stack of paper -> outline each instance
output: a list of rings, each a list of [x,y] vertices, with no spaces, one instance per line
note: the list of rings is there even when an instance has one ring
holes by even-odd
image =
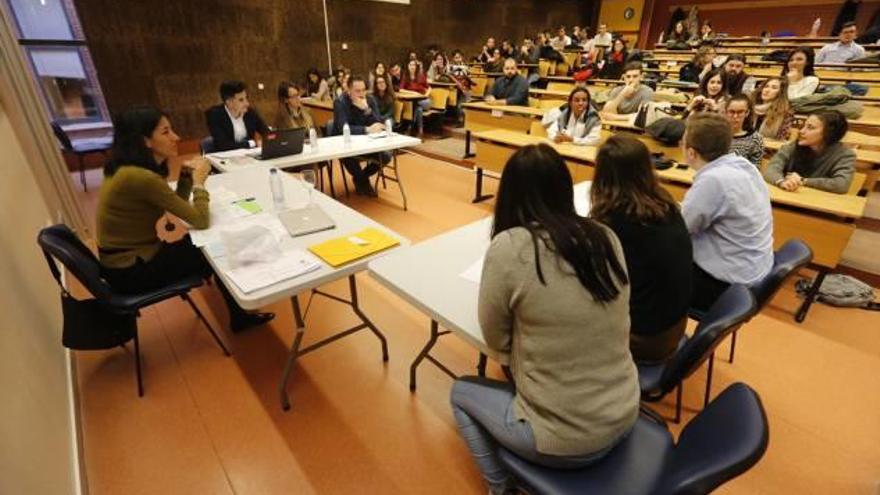
[[[231,269],[226,272],[229,278],[246,294],[274,284],[317,270],[321,265],[319,261],[304,251],[300,250],[293,250],[284,253],[280,258],[272,262],[264,262],[248,264],[237,268]]]

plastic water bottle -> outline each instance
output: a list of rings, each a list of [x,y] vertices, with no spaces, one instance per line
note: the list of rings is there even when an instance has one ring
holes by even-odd
[[[348,123],[345,123],[343,127],[343,141],[346,146],[350,146],[351,142],[351,131],[350,127]]]
[[[385,122],[386,135],[390,137],[392,135],[393,131],[393,121],[391,118],[387,118]]]
[[[269,178],[270,188],[272,195],[274,207],[277,213],[285,209],[285,199],[282,179],[277,168],[271,168]]]
[[[314,153],[318,151],[318,141],[317,134],[315,128],[311,128],[309,131],[309,136],[310,150]]]

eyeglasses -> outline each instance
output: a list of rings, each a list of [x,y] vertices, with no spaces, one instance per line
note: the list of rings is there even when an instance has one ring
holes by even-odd
[[[740,116],[745,115],[749,112],[746,110],[727,110],[727,114],[733,116]]]

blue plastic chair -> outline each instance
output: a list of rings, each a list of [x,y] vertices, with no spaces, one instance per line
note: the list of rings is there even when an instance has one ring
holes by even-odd
[[[766,416],[759,397],[753,390],[743,383],[736,383],[727,388],[683,429],[676,445],[670,432],[662,425],[644,416],[638,419],[631,433],[604,458],[584,468],[571,470],[547,468],[527,462],[506,449],[499,449],[500,460],[516,480],[520,488],[531,495],[549,495],[618,494],[635,495],[706,494],[748,470],[760,460],[767,449],[769,434]]]
[[[708,404],[710,393],[715,348],[731,333],[735,331],[754,314],[756,303],[751,291],[746,286],[734,284],[729,287],[712,306],[702,319],[691,337],[683,336],[678,348],[671,358],[664,363],[651,365],[637,363],[642,400],[649,402],[658,402],[674,389],[677,389],[675,421],[679,423],[681,416],[683,381],[691,375],[708,360],[707,378],[704,405]]]

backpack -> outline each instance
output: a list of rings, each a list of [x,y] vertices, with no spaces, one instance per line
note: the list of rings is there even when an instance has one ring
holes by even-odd
[[[876,310],[880,310],[880,303],[875,302],[874,289],[869,285],[851,276],[839,274],[830,274],[825,277],[819,289],[817,299],[822,302],[836,307],[855,307]],[[796,282],[796,289],[799,295],[806,296],[813,284],[812,279],[801,279]]]

